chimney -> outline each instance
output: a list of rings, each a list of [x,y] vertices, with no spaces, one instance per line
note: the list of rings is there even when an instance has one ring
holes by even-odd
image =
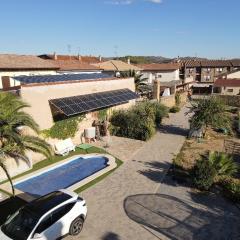
[[[56,52],[54,52],[53,57],[54,60],[57,60],[57,56]]]
[[[127,59],[127,64],[130,64],[130,58]]]
[[[153,99],[157,100],[158,103],[160,100],[160,80],[159,79],[155,79],[153,85]]]
[[[81,55],[79,53],[78,55],[78,60],[81,61],[82,61]]]
[[[102,59],[102,56],[100,54],[99,56],[99,60],[101,63]]]

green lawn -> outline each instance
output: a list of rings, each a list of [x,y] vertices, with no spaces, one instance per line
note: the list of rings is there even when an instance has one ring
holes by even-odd
[[[46,159],[35,164],[34,164],[32,169],[28,171],[18,175],[12,178],[12,179],[16,179],[17,178],[33,172],[50,165],[71,157],[75,155],[81,154],[85,154],[90,153],[88,154],[95,153],[105,153],[109,154],[104,149],[98,148],[93,146],[93,147],[88,149],[87,151],[79,148],[78,149],[77,147],[75,152],[71,152],[66,156],[55,156],[51,158],[53,159]],[[90,182],[83,186],[75,190],[75,192],[79,193],[84,190],[95,184],[103,179],[110,174],[116,169],[124,162],[120,161],[122,160],[116,159],[117,167],[114,169],[106,173]],[[7,180],[4,181],[0,183],[1,184],[7,182]],[[4,192],[4,191],[0,189],[0,191]]]

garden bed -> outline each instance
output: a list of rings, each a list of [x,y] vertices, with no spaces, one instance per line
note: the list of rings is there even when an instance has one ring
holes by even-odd
[[[226,148],[225,141],[237,141],[237,138],[230,137],[212,130],[209,130],[206,135],[206,139],[195,140],[197,139],[187,139],[184,144],[179,154],[174,158],[172,170],[170,172],[175,180],[180,182],[184,182],[194,186],[193,175],[193,169],[196,165],[197,161],[204,158],[208,161],[207,159],[210,152],[226,152]],[[220,192],[225,196],[236,202],[240,202],[239,193],[240,180],[239,177],[239,170],[238,174],[234,174],[234,176],[229,176],[225,175],[221,176],[216,176],[214,179],[214,183],[210,189],[211,191],[215,191]],[[240,157],[238,153],[238,155],[233,155],[234,162],[239,162]],[[205,175],[208,170],[209,169],[205,169]]]

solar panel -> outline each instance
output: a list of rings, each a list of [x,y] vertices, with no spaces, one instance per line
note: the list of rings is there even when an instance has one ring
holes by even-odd
[[[13,77],[14,79],[19,81],[23,84],[43,83],[56,82],[71,81],[88,80],[92,80],[108,78],[114,77],[115,76],[105,73],[93,73],[89,74],[62,74],[54,75],[28,76],[19,76]]]
[[[76,96],[50,100],[49,102],[53,105],[66,116],[70,116],[74,115],[88,112],[125,103],[126,103],[130,100],[132,100],[138,98],[137,94],[128,89],[121,89],[119,90],[109,91],[91,94],[83,95]]]

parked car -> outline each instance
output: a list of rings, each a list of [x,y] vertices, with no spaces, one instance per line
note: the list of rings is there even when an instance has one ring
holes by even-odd
[[[48,194],[37,199],[27,204],[10,216],[0,229],[0,240],[7,240],[11,239],[18,240],[53,240],[68,234],[73,235],[77,235],[82,231],[84,220],[86,219],[87,211],[86,202],[75,193],[67,190],[60,190]]]

